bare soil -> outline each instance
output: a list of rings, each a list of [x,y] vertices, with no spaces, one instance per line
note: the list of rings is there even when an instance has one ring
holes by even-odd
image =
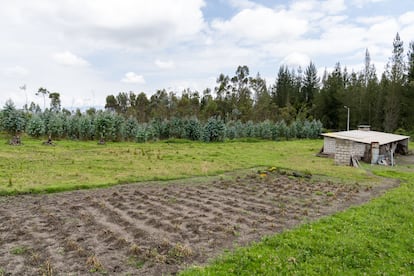
[[[360,204],[396,185],[388,181],[372,187],[362,187],[358,185],[344,185],[292,176],[284,173],[245,173],[241,175],[228,176],[207,181],[193,180],[123,185],[105,189],[68,192],[58,194],[21,196],[0,198],[0,275],[57,275],[68,274],[83,275],[97,272],[112,275],[158,275],[173,274],[190,265],[201,264],[235,246],[258,241],[265,235],[277,233],[294,226],[344,209],[352,205]]]

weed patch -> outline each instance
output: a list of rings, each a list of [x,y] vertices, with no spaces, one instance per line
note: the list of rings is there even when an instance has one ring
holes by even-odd
[[[27,251],[28,253],[28,248],[27,248],[24,246],[18,246],[13,248],[10,250],[10,254],[11,253],[15,255],[22,255],[26,253]]]

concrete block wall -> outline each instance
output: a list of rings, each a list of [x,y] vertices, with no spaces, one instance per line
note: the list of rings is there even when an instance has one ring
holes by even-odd
[[[360,158],[364,157],[364,156],[366,149],[367,145],[366,144],[354,142],[353,145],[352,155],[354,155],[356,157],[360,157]]]
[[[335,154],[334,161],[335,159],[335,164],[340,165],[349,165],[350,163],[350,159],[353,152],[353,145],[354,143],[352,141],[346,140],[337,139],[335,145]]]
[[[324,148],[323,153],[328,154],[335,154],[335,150],[336,146],[335,147],[336,142],[336,138],[324,137]]]

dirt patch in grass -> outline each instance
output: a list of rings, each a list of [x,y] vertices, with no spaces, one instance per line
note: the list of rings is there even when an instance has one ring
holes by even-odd
[[[414,165],[414,154],[412,153],[405,155],[396,155],[395,160],[395,161],[397,165]]]
[[[288,173],[272,172],[250,173],[228,176],[209,181],[174,181],[167,183],[131,184],[102,189],[47,195],[6,197],[0,198],[0,270],[5,275],[44,275],[75,273],[82,274],[95,272],[113,274],[153,275],[174,274],[189,265],[202,264],[226,250],[258,240],[265,235],[277,233],[301,223],[315,219],[364,202],[397,184],[389,181],[369,187],[335,184],[328,181],[315,181],[302,176],[296,177]]]

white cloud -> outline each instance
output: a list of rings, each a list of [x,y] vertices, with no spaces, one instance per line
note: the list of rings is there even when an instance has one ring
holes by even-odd
[[[357,23],[361,23],[367,25],[371,25],[380,23],[384,22],[384,21],[389,19],[389,17],[385,16],[374,16],[372,17],[358,17],[356,20]]]
[[[137,74],[133,72],[129,72],[125,74],[124,78],[121,79],[121,82],[125,83],[134,84],[145,84],[145,80],[143,76],[141,75],[137,75]]]
[[[404,25],[414,24],[414,11],[410,11],[405,13],[399,17],[399,22]]]
[[[234,7],[238,9],[247,9],[254,8],[258,6],[260,6],[259,5],[252,1],[246,0],[229,0],[229,4]]]
[[[359,8],[363,8],[364,6],[368,4],[375,3],[383,2],[385,0],[352,0],[351,3]]]
[[[2,74],[7,77],[24,77],[28,75],[29,73],[29,71],[25,68],[21,66],[15,65],[17,66],[8,67],[1,70]]]
[[[322,11],[326,12],[329,14],[336,14],[342,11],[346,10],[346,6],[344,0],[326,0],[321,2],[321,7]]]
[[[53,60],[62,65],[69,66],[86,66],[90,64],[85,60],[68,51],[66,51],[64,52],[56,53],[52,55]]]
[[[161,69],[173,69],[175,66],[174,62],[172,60],[164,61],[159,60],[161,59],[156,59],[158,60],[155,60],[155,65]]]
[[[59,1],[45,0],[40,2],[38,1],[10,4],[16,8],[14,14],[18,14],[20,19],[26,23],[35,22],[35,24],[48,29],[52,28],[58,30],[55,34],[60,33],[60,37],[75,42],[82,41],[98,48],[105,47],[126,47],[142,49],[150,46],[159,48],[167,46],[170,41],[185,41],[196,35],[204,28],[205,24],[201,8],[205,5],[203,0],[179,0],[173,1],[155,0],[147,1],[125,0],[121,1],[113,0],[93,0],[89,1],[77,0],[65,0]]]
[[[243,43],[252,44],[256,44],[265,41],[270,41],[287,40],[298,37],[305,33],[307,29],[307,21],[299,17],[292,16],[288,11],[284,10],[277,11],[266,7],[257,7],[252,9],[244,9],[229,20],[216,20],[212,22],[212,28],[222,34],[223,37],[231,37]]]
[[[293,52],[285,57],[282,61],[282,62],[280,63],[288,66],[292,68],[296,68],[300,66],[300,67],[304,68],[308,66],[311,60],[308,55],[301,53],[297,52]]]
[[[391,47],[393,39],[398,31],[400,27],[396,19],[392,18],[388,18],[388,19],[378,23],[372,25],[368,27],[364,36],[368,42],[379,44],[377,43],[382,43]]]
[[[139,84],[139,89],[150,94],[158,89],[173,87],[179,89],[190,87],[198,89],[200,93],[207,86],[211,88],[215,85],[215,78],[221,73],[233,75],[238,65],[248,65],[252,75],[259,71],[262,76],[274,76],[281,62],[293,67],[308,65],[309,58],[319,67],[331,67],[338,61],[343,65],[358,66],[363,63],[365,47],[369,49],[372,61],[379,70],[392,54],[392,42],[398,30],[406,48],[414,34],[414,9],[405,1],[387,10],[378,9],[393,6],[392,1],[372,0],[293,0],[289,1],[249,0],[179,0],[175,1],[155,0],[147,1],[125,0],[120,1],[112,0],[44,0],[32,1],[16,0],[5,2],[0,11],[0,29],[3,39],[0,45],[0,102],[11,94],[21,97],[24,104],[25,98],[18,86],[27,83],[29,100],[39,101],[33,92],[41,86],[61,93],[63,106],[92,105],[104,100],[107,95],[129,90]],[[222,18],[207,22],[205,18]],[[96,91],[96,95],[91,96],[91,91]],[[205,2],[210,6],[204,10]],[[216,8],[225,9],[217,13]],[[203,12],[210,13],[204,17]]]

